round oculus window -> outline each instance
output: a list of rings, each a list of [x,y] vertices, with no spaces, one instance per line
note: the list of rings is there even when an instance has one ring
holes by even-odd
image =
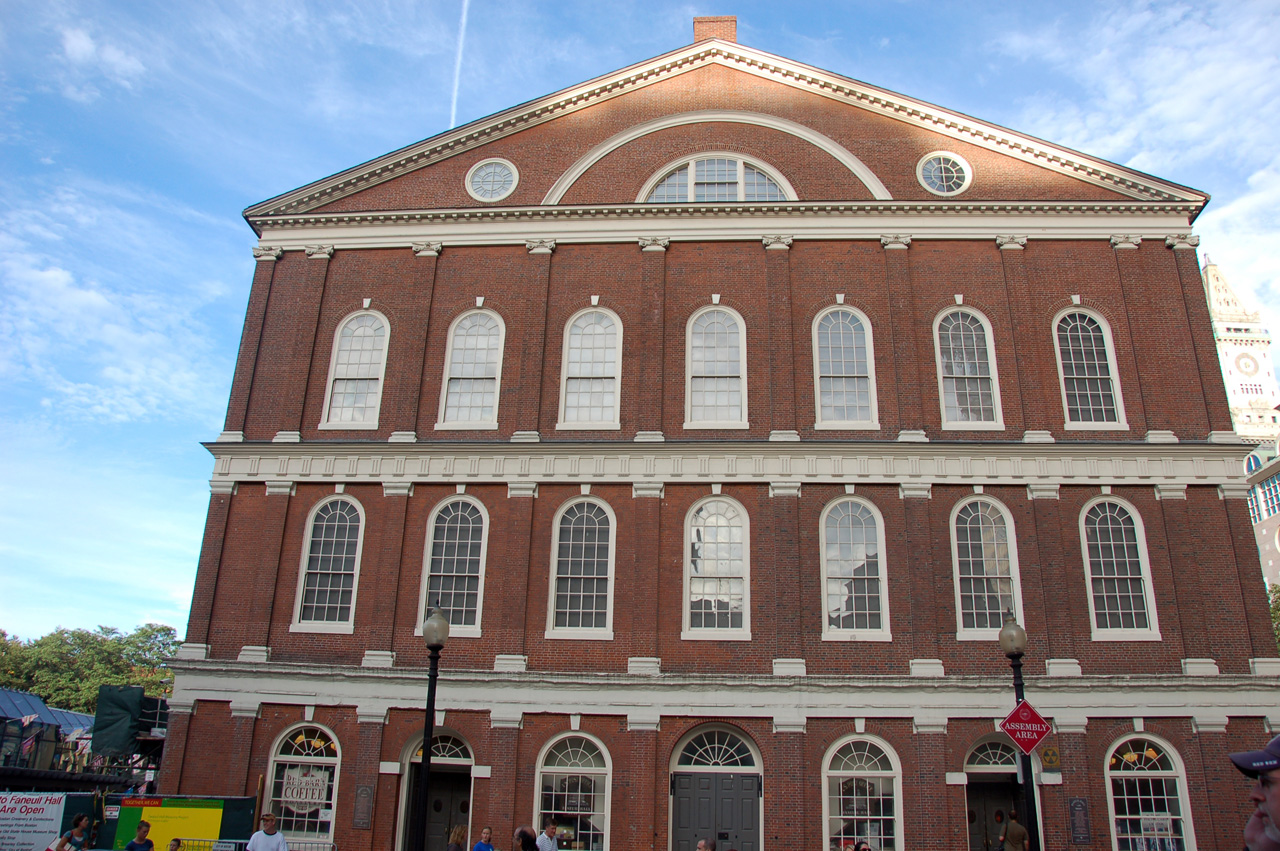
[[[932,193],[943,196],[957,195],[966,190],[971,182],[972,168],[964,159],[953,153],[942,151],[926,154],[917,164],[917,177],[922,186]]]
[[[471,168],[466,177],[465,185],[469,194],[478,201],[493,202],[508,197],[514,190],[518,182],[518,171],[513,163],[502,159],[489,159],[480,162]]]

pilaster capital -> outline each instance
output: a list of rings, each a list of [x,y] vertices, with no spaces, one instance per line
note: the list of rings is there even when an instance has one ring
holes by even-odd
[[[762,239],[762,244],[766,250],[789,250],[793,241],[792,236],[776,235],[765,235]]]
[[[900,499],[931,499],[931,482],[910,481],[900,483],[899,488]]]
[[[274,246],[257,246],[252,249],[253,255],[256,261],[261,262],[274,262],[280,259],[284,253],[282,248]]]
[[[1200,244],[1200,236],[1188,233],[1182,234],[1173,234],[1166,236],[1165,243],[1168,248],[1173,249],[1194,249]]]
[[[412,481],[382,481],[384,497],[400,496],[409,497],[413,496],[414,484]]]
[[[295,491],[295,483],[291,481],[286,481],[282,480],[278,481],[268,480],[265,484],[265,490],[267,495],[274,495],[293,496]]]
[[[633,483],[633,498],[653,498],[662,499],[664,495],[664,482],[660,481],[641,481]]]
[[[893,235],[882,235],[880,239],[882,246],[886,249],[907,249],[911,243],[911,236],[903,234],[895,234]]]
[[[556,240],[552,239],[525,239],[525,245],[530,255],[547,255],[552,254],[556,246]]]
[[[421,257],[438,257],[442,251],[443,247],[443,243],[439,241],[432,242],[429,241],[425,242],[416,242],[412,243],[412,248],[416,256]]]
[[[1219,484],[1217,489],[1220,500],[1233,499],[1247,499],[1253,487],[1246,482],[1239,481]]]
[[[798,481],[779,481],[769,483],[769,494],[770,498],[783,497],[788,497],[799,498],[801,490],[801,483]]]
[[[669,245],[670,239],[667,237],[648,237],[642,236],[638,238],[639,246],[642,252],[648,252],[652,251],[665,252]]]
[[[334,245],[310,245],[305,247],[305,252],[308,257],[312,259],[327,259],[331,258],[334,252]]]
[[[1110,238],[1110,244],[1115,249],[1135,249],[1139,248],[1142,241],[1142,236],[1130,234],[1128,235],[1112,235]]]
[[[538,483],[534,481],[521,480],[517,481],[508,482],[508,498],[536,498],[538,491]]]
[[[1042,499],[1059,500],[1060,486],[1057,482],[1034,482],[1027,485],[1027,489],[1028,499],[1033,500]]]
[[[997,235],[995,239],[997,247],[1002,250],[1020,250],[1024,248],[1027,242],[1027,237],[1015,235]]]

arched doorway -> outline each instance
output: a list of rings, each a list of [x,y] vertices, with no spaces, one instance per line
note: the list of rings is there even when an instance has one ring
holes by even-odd
[[[976,745],[969,753],[965,761],[969,851],[1001,851],[1003,845],[998,841],[1006,826],[1010,810],[1019,812],[1019,822],[1026,827],[1035,818],[1039,824],[1039,813],[1025,813],[1023,788],[1019,780],[1020,755],[1007,737],[1000,735]]]
[[[731,727],[717,725],[699,728],[686,735],[674,749],[671,764],[670,848],[674,851],[695,851],[698,839],[712,837],[724,848],[735,848],[739,851],[759,851],[763,832],[761,760],[755,744]]]
[[[427,851],[445,851],[450,830],[457,824],[467,825],[470,838],[471,767],[474,763],[472,752],[464,740],[448,731],[434,735],[432,742],[430,793],[427,802]],[[422,749],[420,744],[402,762],[400,814],[397,847],[402,849],[407,847],[409,819],[413,812],[420,776]]]

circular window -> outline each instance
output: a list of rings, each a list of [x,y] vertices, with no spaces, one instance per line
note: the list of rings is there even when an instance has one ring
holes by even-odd
[[[507,197],[514,191],[518,182],[518,171],[513,163],[502,159],[488,159],[476,164],[467,174],[465,184],[466,189],[471,196],[479,201],[490,202],[497,201]]]
[[[917,176],[920,183],[929,191],[937,195],[950,196],[959,194],[968,188],[972,177],[972,168],[964,159],[953,153],[942,151],[937,151],[925,155],[917,164]]]

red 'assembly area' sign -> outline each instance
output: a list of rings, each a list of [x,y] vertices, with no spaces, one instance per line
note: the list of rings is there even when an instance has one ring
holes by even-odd
[[[1037,745],[1045,739],[1051,731],[1051,726],[1025,699],[999,724],[1000,728],[1005,731],[1024,754],[1030,755]]]

